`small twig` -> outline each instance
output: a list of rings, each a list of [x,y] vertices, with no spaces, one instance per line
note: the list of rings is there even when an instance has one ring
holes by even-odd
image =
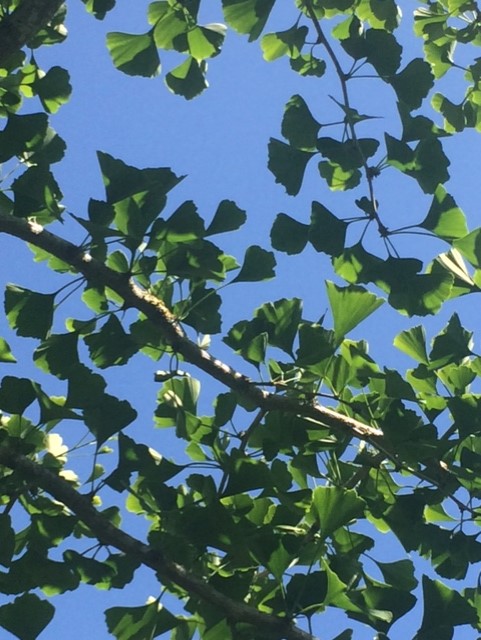
[[[380,229],[384,228],[378,214],[377,203],[374,192],[373,180],[369,170],[369,167],[356,133],[354,124],[349,115],[349,110],[351,109],[346,76],[334,51],[329,41],[325,35],[318,19],[313,9],[311,0],[305,0],[305,6],[316,31],[318,43],[323,45],[328,55],[332,62],[341,85],[341,89],[343,97],[343,103],[346,110],[346,118],[352,141],[353,140],[360,155],[368,187],[369,199],[373,208],[373,217],[376,221]]]

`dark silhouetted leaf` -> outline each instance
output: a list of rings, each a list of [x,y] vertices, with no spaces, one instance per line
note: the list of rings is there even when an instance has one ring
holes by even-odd
[[[289,195],[297,195],[301,187],[307,165],[309,161],[315,154],[315,152],[309,152],[297,149],[278,140],[271,138],[268,146],[269,154],[269,158],[268,167],[275,177],[276,183],[282,184]]]
[[[293,95],[286,105],[282,122],[282,134],[288,141],[291,145],[300,149],[311,150],[316,150],[317,138],[321,125],[315,120],[303,98],[299,95]]]
[[[16,331],[17,335],[25,337],[44,338],[50,329],[53,320],[54,302],[55,296],[51,294],[42,294],[14,285],[7,285],[5,293],[5,300],[4,304],[6,313],[10,327]]]
[[[412,110],[420,107],[423,101],[433,86],[434,80],[429,64],[420,58],[416,58],[410,62],[401,72],[391,79],[391,83],[400,101],[401,101]]]
[[[256,245],[247,248],[243,263],[239,272],[232,282],[255,282],[269,279],[275,277],[275,270],[276,262],[273,253],[267,251]]]
[[[344,221],[340,220],[325,207],[321,204],[317,202],[312,203],[311,221],[308,235],[309,241],[316,251],[326,253],[329,255],[337,255],[343,251],[346,235],[347,225]]]
[[[12,603],[4,605],[0,607],[0,625],[5,629],[14,635],[20,640],[35,640],[42,632],[52,619],[54,614],[55,609],[48,601],[40,599],[37,595],[28,593],[16,598]]]
[[[277,250],[291,255],[300,253],[305,247],[307,243],[310,227],[295,220],[286,214],[282,213],[277,215],[271,230],[271,237],[272,247]]]
[[[238,230],[245,222],[247,217],[246,212],[238,207],[233,201],[227,200],[223,200],[219,205],[210,224],[204,234],[207,236]]]

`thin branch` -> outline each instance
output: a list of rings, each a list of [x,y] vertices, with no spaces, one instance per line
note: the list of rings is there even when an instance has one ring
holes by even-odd
[[[58,10],[63,5],[63,0],[23,0],[13,12],[0,21],[0,66],[3,66],[12,55],[18,51],[34,36],[43,28],[48,24]]]
[[[316,31],[319,44],[323,45],[328,55],[332,62],[341,85],[341,89],[343,97],[343,103],[346,110],[346,117],[347,123],[352,140],[355,142],[357,150],[361,157],[369,192],[369,199],[373,208],[373,215],[380,229],[384,227],[379,217],[377,209],[377,203],[374,192],[373,180],[370,174],[369,167],[356,133],[354,124],[349,115],[349,110],[351,109],[346,76],[334,51],[329,41],[325,35],[318,19],[314,11],[311,0],[305,0],[305,6]]]
[[[0,464],[19,471],[31,482],[40,487],[54,498],[62,503],[90,529],[101,544],[113,547],[133,558],[156,572],[162,581],[173,582],[183,588],[191,594],[195,594],[205,601],[221,609],[230,621],[250,624],[277,640],[316,640],[314,636],[296,627],[290,620],[261,612],[249,605],[231,599],[179,564],[166,559],[160,550],[155,549],[114,526],[110,521],[93,507],[89,496],[80,494],[65,480],[30,459],[3,446],[0,450]]]

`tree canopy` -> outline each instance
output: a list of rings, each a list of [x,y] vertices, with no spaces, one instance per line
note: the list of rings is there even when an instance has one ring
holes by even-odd
[[[191,100],[204,92],[227,35],[241,35],[260,48],[259,65],[284,59],[286,84],[292,75],[313,83],[327,113],[298,93],[289,99],[270,141],[259,139],[259,149],[268,148],[267,168],[280,189],[295,197],[315,178],[315,195],[307,216],[276,213],[271,222],[270,237],[258,238],[239,257],[221,248],[247,221],[242,204],[224,198],[210,218],[204,220],[192,198],[173,208],[169,197],[183,179],[173,167],[138,167],[103,150],[96,153],[105,198],[90,198],[86,212],[69,212],[54,167],[68,154],[68,141],[54,131],[55,115],[69,99],[73,87],[59,47],[58,64],[41,69],[42,50],[66,40],[67,5],[58,0],[0,0],[0,230],[3,242],[28,244],[36,269],[49,269],[51,279],[39,278],[38,290],[5,281],[5,335],[0,338],[0,590],[0,627],[21,640],[46,637],[60,595],[88,584],[94,590],[122,590],[146,568],[159,582],[150,601],[110,607],[104,612],[107,631],[118,640],[145,640],[163,636],[176,640],[324,640],[323,617],[336,611],[336,640],[353,639],[364,625],[380,640],[394,640],[407,623],[412,640],[451,640],[458,631],[474,638],[481,630],[481,587],[476,568],[480,560],[481,476],[481,363],[470,327],[465,327],[456,303],[481,291],[481,230],[465,215],[448,189],[451,152],[467,132],[481,132],[481,11],[475,1],[418,2],[415,11],[390,0],[166,0],[147,3],[144,33],[108,31],[116,0],[83,0],[87,12],[106,23],[106,44],[114,72],[149,78],[160,74],[173,100]],[[254,309],[238,309],[234,326],[223,326],[225,287],[247,289],[276,277],[276,263],[310,251],[328,256],[332,268],[326,287],[329,312],[308,318],[301,297],[269,299]],[[114,366],[126,372],[141,355],[159,387],[151,428],[134,429],[139,407],[112,392],[108,381]],[[367,342],[349,337],[365,320],[382,324],[389,307],[413,321],[393,338],[393,347],[412,363],[403,373],[371,357]],[[384,180],[390,183],[392,201],[413,184],[429,205],[400,221],[377,193]],[[386,124],[376,104],[368,111],[372,82],[381,87],[397,122]],[[169,430],[183,447],[176,460],[159,445],[158,433]],[[84,431],[76,446],[63,444],[71,424]],[[425,325],[431,316],[443,317],[443,328],[430,337]],[[33,376],[23,354],[28,349],[42,379]],[[80,465],[74,454],[81,448],[91,453]],[[64,310],[65,298],[74,305],[75,319]],[[22,357],[17,360],[16,345],[25,338]],[[388,560],[382,551],[388,543],[395,550]],[[224,23],[211,21],[221,8]],[[426,240],[435,251],[427,259]]]

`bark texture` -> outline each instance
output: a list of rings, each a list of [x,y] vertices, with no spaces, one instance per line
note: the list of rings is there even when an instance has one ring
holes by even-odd
[[[23,0],[17,8],[10,14],[4,17],[0,22],[0,67],[4,65],[12,55],[23,47],[39,31],[48,24],[63,3],[63,0]]]

